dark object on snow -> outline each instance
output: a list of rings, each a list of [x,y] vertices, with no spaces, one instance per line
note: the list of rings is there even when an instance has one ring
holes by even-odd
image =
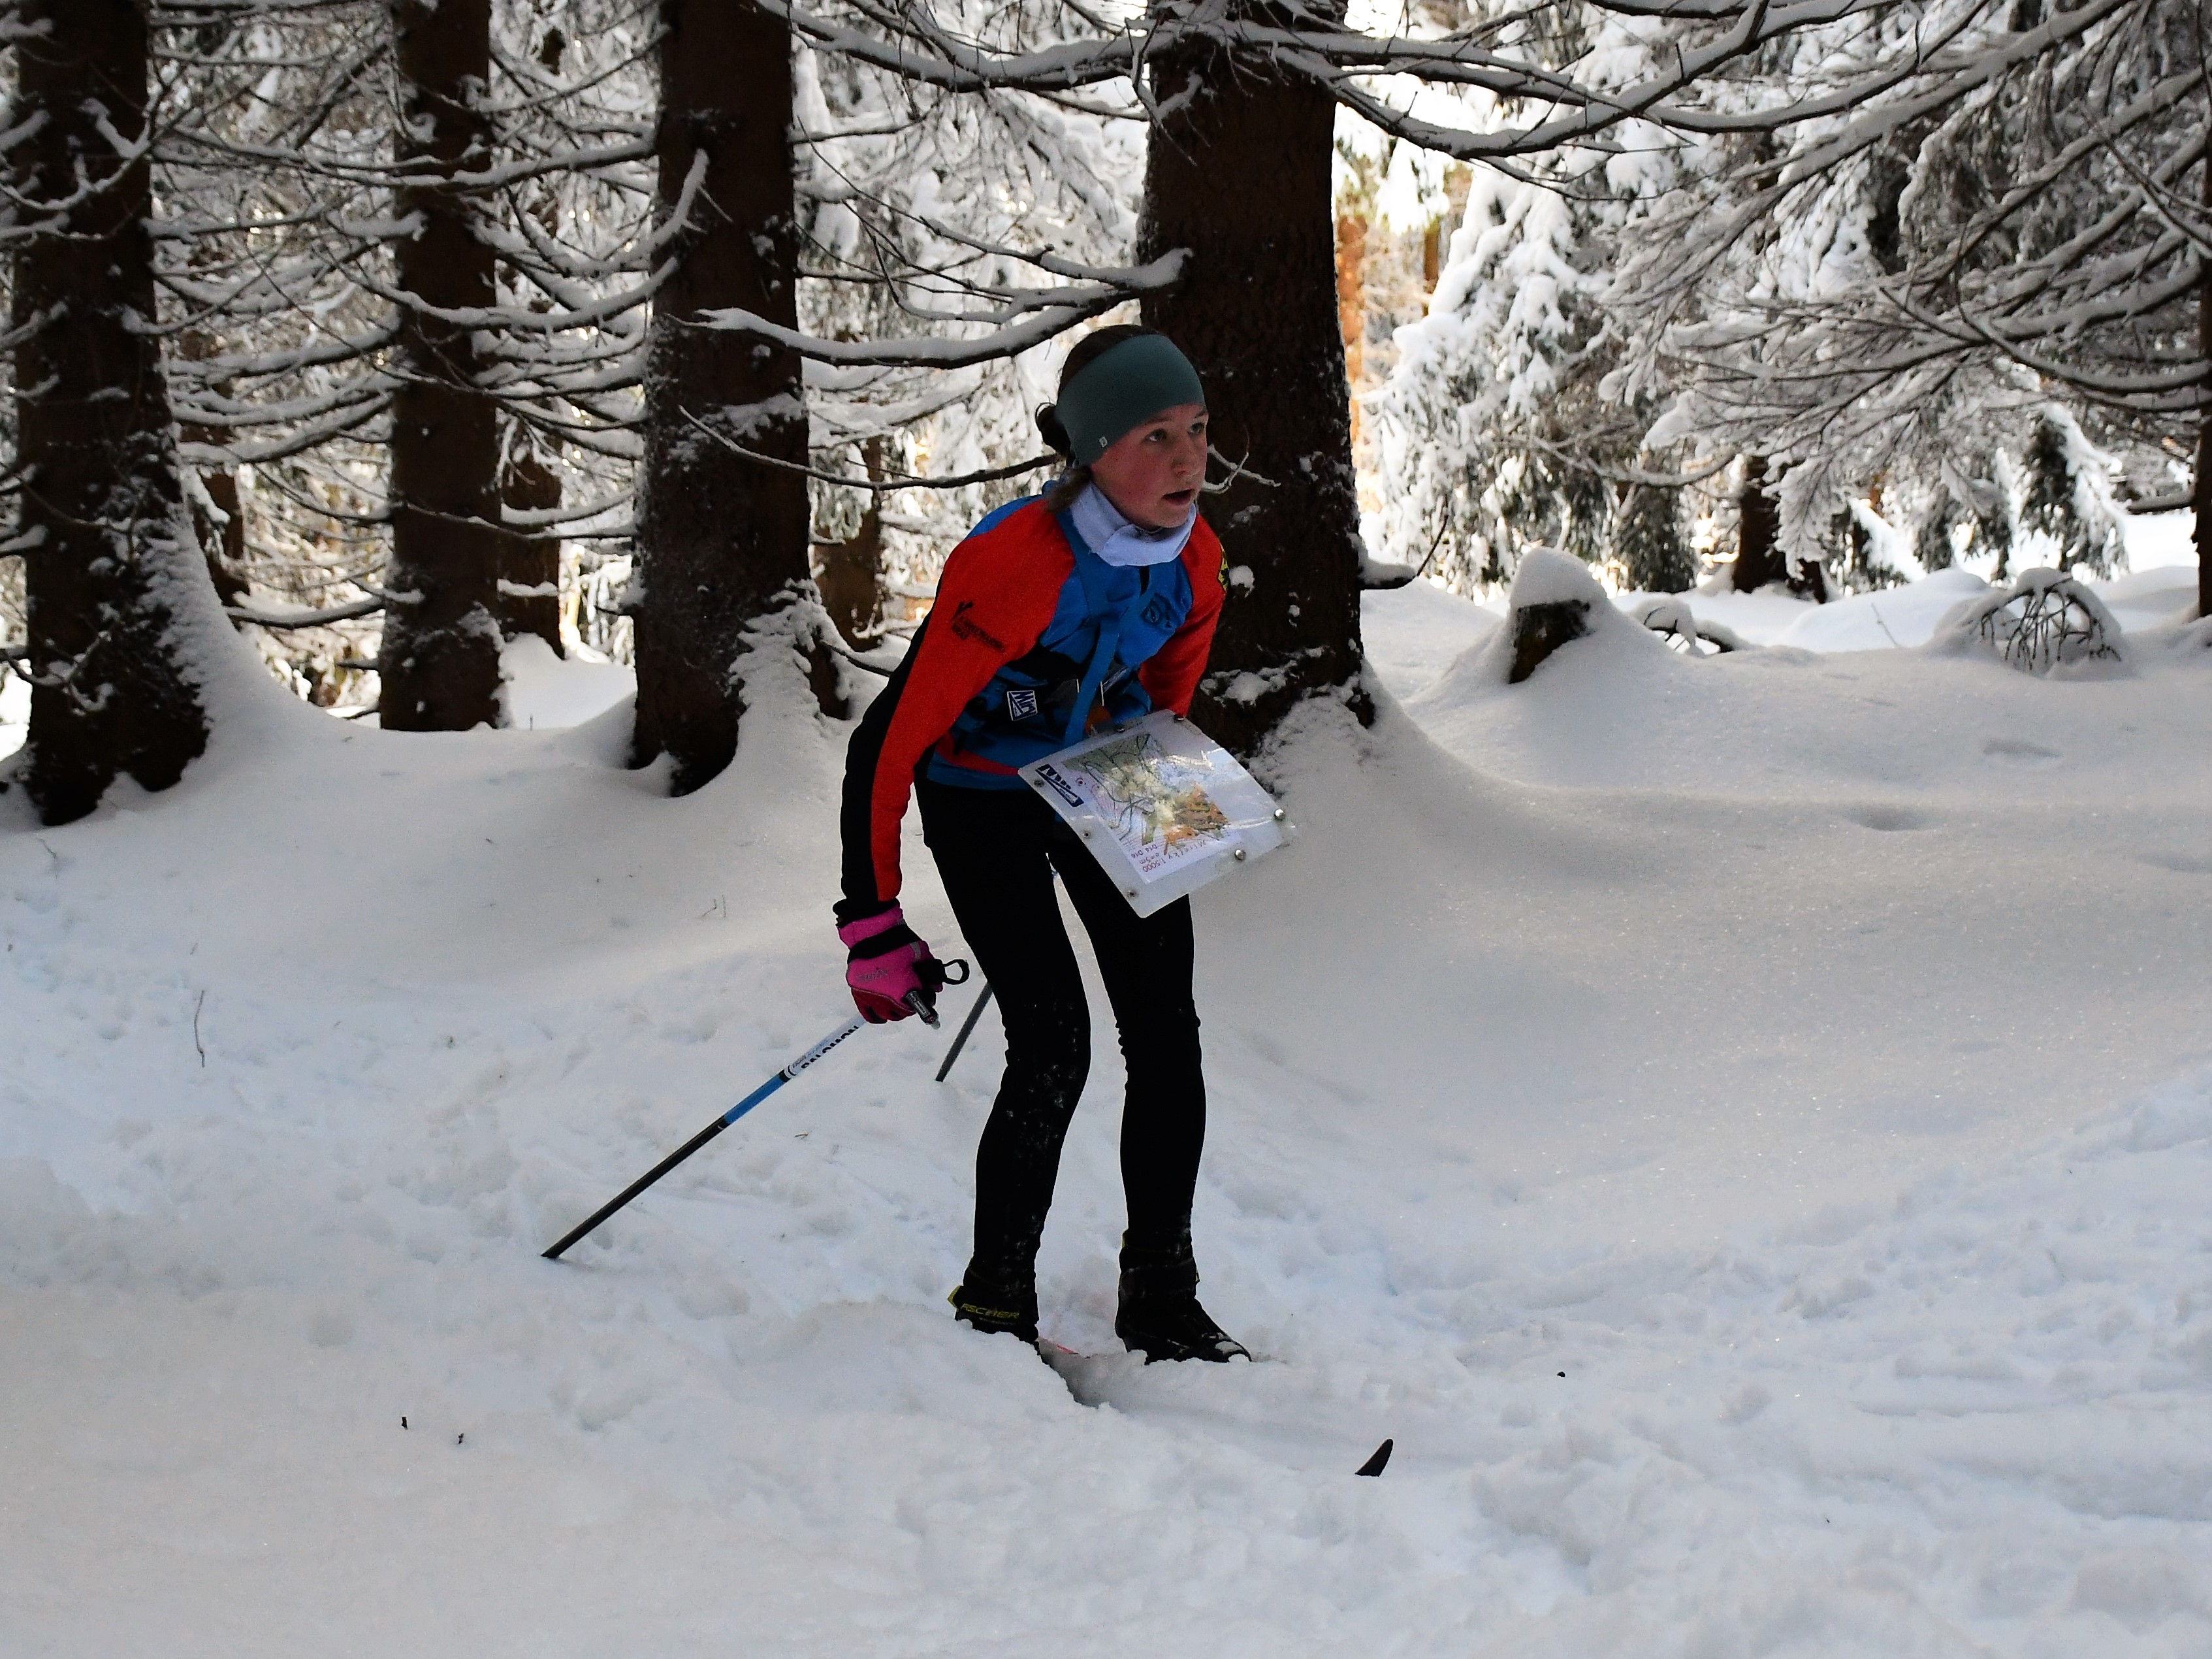
[[[842,1026],[775,1073],[773,1077],[641,1176],[607,1204],[542,1254],[546,1260],[557,1261],[570,1248],[781,1086],[865,1025],[866,1022],[857,1014]]]
[[[379,724],[386,731],[461,731],[500,724],[501,560],[513,538],[501,526],[500,403],[481,388],[490,363],[482,326],[471,314],[499,303],[494,244],[473,231],[478,208],[465,176],[495,143],[491,116],[471,91],[491,76],[491,0],[405,1],[391,8],[398,115],[392,129],[399,176],[393,208],[417,228],[392,243],[392,276],[402,297],[394,319],[395,386],[388,428],[390,554],[387,589],[407,599],[386,603],[380,659]]]
[[[635,532],[636,584],[624,607],[634,618],[636,699],[631,764],[642,767],[664,751],[672,757],[671,793],[686,795],[720,773],[736,751],[748,676],[757,672],[753,629],[791,607],[809,585],[808,424],[800,357],[785,344],[707,324],[718,309],[744,310],[782,331],[796,331],[802,226],[787,135],[794,118],[790,25],[754,5],[670,0],[655,9],[659,26],[659,198],[667,224],[667,278],[655,291],[647,343]],[[825,635],[804,612],[789,624],[790,646],[807,659],[810,683],[825,712],[843,716]],[[693,191],[713,208],[683,210]]]
[[[2009,665],[2030,674],[2045,675],[2055,668],[2094,659],[2120,661],[2119,628],[2093,592],[2054,569],[2028,570],[2009,592],[1995,592],[1974,604],[1966,615],[1980,641]]]
[[[986,981],[969,1013],[960,1028],[934,1079],[939,1083],[945,1081],[992,997],[992,987]]]
[[[1507,683],[1518,684],[1527,680],[1537,666],[1560,646],[1590,633],[1587,620],[1590,605],[1585,600],[1565,600],[1528,605],[1516,610],[1513,615],[1513,659]]]
[[[1194,1293],[1200,1279],[1188,1238],[1179,1247],[1165,1249],[1122,1249],[1115,1334],[1130,1351],[1143,1352],[1147,1363],[1194,1359],[1222,1364],[1237,1356],[1250,1359],[1249,1352],[1224,1332],[1204,1310]]]
[[[1778,545],[1779,504],[1765,488],[1766,464],[1765,457],[1749,456],[1745,459],[1742,485],[1737,500],[1739,527],[1738,550],[1731,574],[1732,586],[1739,592],[1751,592],[1774,581],[1786,581],[1790,574],[1787,561]]]
[[[1670,649],[1689,656],[1700,657],[1756,648],[1723,625],[1697,618],[1688,603],[1679,596],[1668,595],[1645,599],[1636,606],[1634,615],[1645,629],[1666,635]]]
[[[1385,1438],[1365,1462],[1355,1473],[1359,1477],[1379,1477],[1383,1472],[1390,1459],[1395,1445],[1394,1438]]]

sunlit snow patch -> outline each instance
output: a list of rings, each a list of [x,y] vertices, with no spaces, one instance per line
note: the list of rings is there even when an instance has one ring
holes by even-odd
[[[571,643],[567,659],[556,657],[544,641],[533,635],[510,641],[501,652],[501,709],[506,726],[518,729],[542,729],[574,726],[585,722],[635,696],[636,678],[631,668],[609,660],[587,647]]]

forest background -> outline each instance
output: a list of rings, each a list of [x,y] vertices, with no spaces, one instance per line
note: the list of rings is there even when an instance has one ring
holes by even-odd
[[[15,769],[48,823],[83,816],[118,775],[163,787],[204,747],[210,630],[236,630],[295,693],[338,716],[417,731],[499,724],[515,642],[635,665],[634,765],[666,755],[672,789],[695,790],[729,763],[763,645],[797,647],[826,713],[890,667],[964,526],[1048,475],[1030,417],[1079,331],[1134,315],[1170,331],[1209,383],[1230,602],[1199,717],[1248,752],[1306,698],[1339,698],[1364,715],[1358,592],[1421,577],[1471,593],[1509,581],[1529,546],[1570,550],[1622,591],[1784,586],[1817,600],[1965,562],[1998,578],[2031,563],[2112,570],[2121,511],[2195,506],[2203,547],[2212,323],[2212,161],[2203,8],[2187,0],[1994,0],[1409,6],[780,3],[780,0],[18,0],[0,9],[9,304],[0,658],[30,693],[30,739]]]

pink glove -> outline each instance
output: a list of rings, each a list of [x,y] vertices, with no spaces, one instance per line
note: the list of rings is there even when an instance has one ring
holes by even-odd
[[[839,926],[838,935],[848,949],[848,982],[859,1011],[871,1024],[902,1020],[919,1011],[908,1000],[918,994],[923,1008],[933,1008],[935,993],[947,981],[942,967],[931,956],[927,946],[904,923],[901,909],[896,905],[883,913]]]

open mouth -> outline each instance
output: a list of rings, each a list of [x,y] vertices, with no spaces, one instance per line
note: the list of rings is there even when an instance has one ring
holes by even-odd
[[[1197,489],[1193,487],[1165,493],[1162,499],[1179,507],[1187,507],[1194,501],[1198,493]]]

